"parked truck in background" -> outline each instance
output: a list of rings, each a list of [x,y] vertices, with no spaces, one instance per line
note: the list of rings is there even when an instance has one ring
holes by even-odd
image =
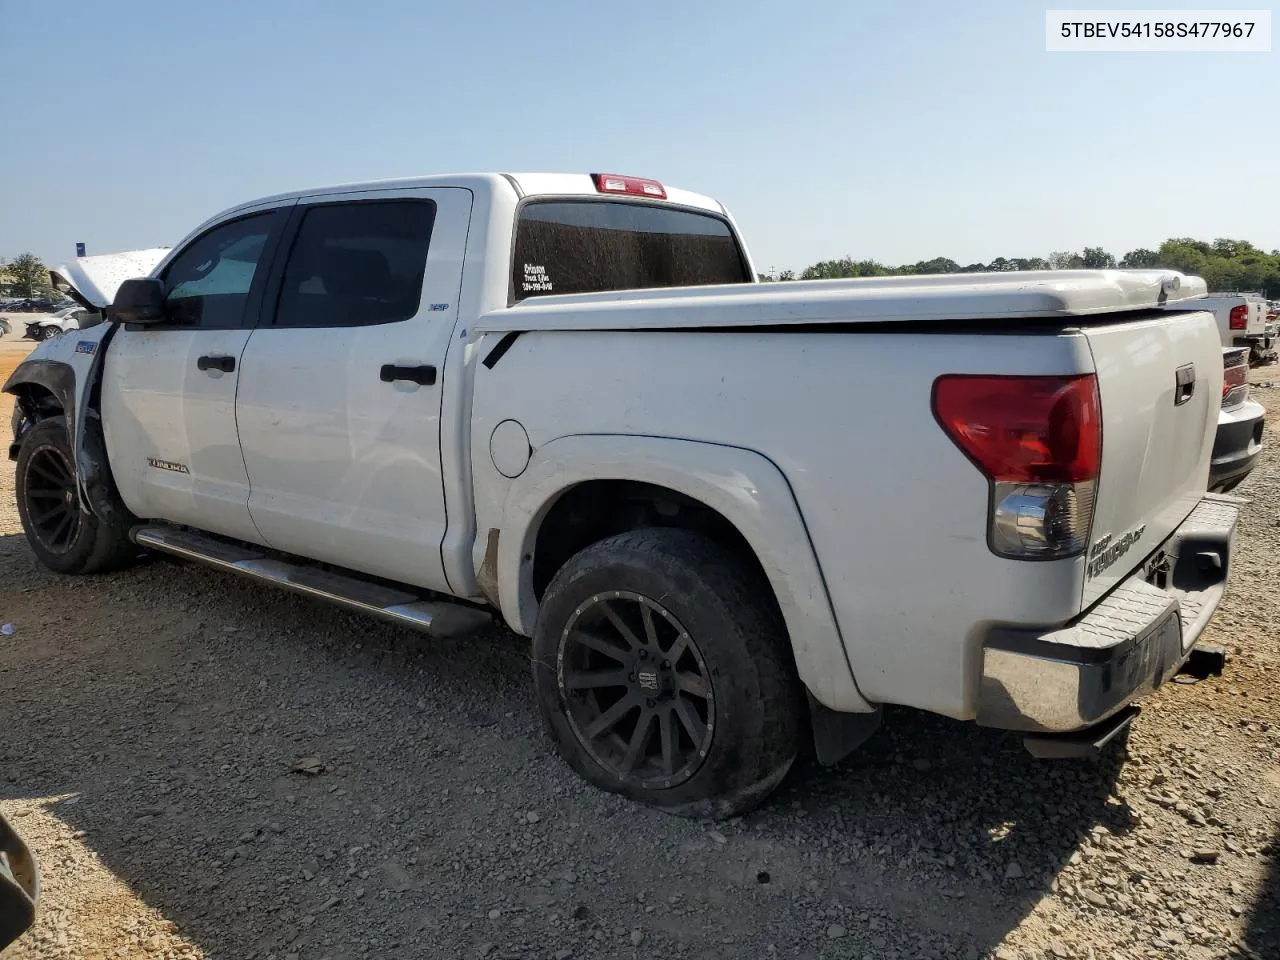
[[[48,569],[75,575],[122,567],[144,550],[182,557],[441,635],[468,635],[496,613],[531,642],[532,687],[552,742],[573,769],[598,786],[680,814],[722,817],[747,810],[774,789],[809,739],[822,762],[835,762],[874,730],[884,704],[903,704],[1024,734],[1042,753],[1093,750],[1126,727],[1136,701],[1179,669],[1219,603],[1230,567],[1237,508],[1205,491],[1225,375],[1215,318],[1196,301],[1175,314],[1167,306],[1205,294],[1203,282],[1167,271],[1077,271],[919,276],[760,285],[733,220],[717,201],[651,180],[610,175],[477,175],[376,182],[285,194],[238,206],[211,219],[163,256],[148,276],[120,283],[106,322],[39,345],[3,387],[16,397],[13,444],[18,508],[31,550]]]
[[[1263,297],[1251,294],[1218,293],[1209,295],[1197,301],[1196,306],[1212,312],[1216,319],[1223,348],[1248,347],[1250,351],[1250,363],[1255,365],[1274,361],[1277,356],[1277,331],[1275,321],[1268,319],[1269,303]]]

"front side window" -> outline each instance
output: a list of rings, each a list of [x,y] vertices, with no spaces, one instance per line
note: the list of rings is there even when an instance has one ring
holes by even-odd
[[[277,326],[311,327],[364,325],[403,321],[418,314],[428,251],[435,214],[435,203],[425,200],[385,201],[378,200],[316,206],[305,212],[285,267],[275,320]]]
[[[715,216],[655,205],[608,201],[532,201],[519,212],[512,275],[512,293],[515,300],[542,295],[750,282],[745,259],[727,222]]]
[[[254,215],[219,226],[201,236],[177,255],[165,271],[166,307],[174,325],[218,328],[241,327],[248,295],[277,213],[269,212]]]

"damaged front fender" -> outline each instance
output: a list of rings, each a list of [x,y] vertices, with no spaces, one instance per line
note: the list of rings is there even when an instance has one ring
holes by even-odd
[[[77,485],[81,501],[94,516],[107,523],[118,522],[122,516],[130,516],[119,496],[111,474],[99,412],[96,406],[99,394],[98,387],[107,346],[116,328],[115,324],[103,324],[40,343],[14,371],[1,389],[16,397],[12,441],[9,447],[10,460],[16,459],[23,432],[32,424],[50,416],[65,416],[76,467]]]

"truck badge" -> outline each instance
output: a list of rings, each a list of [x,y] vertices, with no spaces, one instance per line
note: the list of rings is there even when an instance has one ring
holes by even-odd
[[[189,470],[187,466],[181,463],[151,457],[146,458],[150,466],[154,468],[184,474],[189,474]]]
[[[1145,524],[1143,524],[1113,540],[1112,536],[1108,534],[1095,541],[1090,550],[1087,568],[1087,575],[1092,578],[1097,576],[1121,558],[1145,533]]]

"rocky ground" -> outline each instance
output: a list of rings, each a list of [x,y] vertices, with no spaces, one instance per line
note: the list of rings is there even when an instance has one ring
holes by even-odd
[[[1231,592],[1207,637],[1233,654],[1223,678],[1168,685],[1149,701],[1126,746],[1098,762],[1034,762],[1013,737],[898,709],[863,750],[835,770],[799,769],[766,807],[734,823],[694,823],[648,811],[585,787],[548,750],[530,700],[524,645],[502,629],[466,642],[443,643],[210,572],[157,561],[111,577],[63,580],[36,567],[13,510],[12,465],[0,463],[0,622],[14,625],[0,640],[0,805],[39,856],[45,883],[39,924],[5,959],[130,957],[251,959],[676,957],[987,958],[1280,957],[1280,591],[1275,564],[1280,552],[1280,388],[1260,385],[1255,394],[1275,410],[1266,460],[1238,492],[1254,499],[1244,512]]]

